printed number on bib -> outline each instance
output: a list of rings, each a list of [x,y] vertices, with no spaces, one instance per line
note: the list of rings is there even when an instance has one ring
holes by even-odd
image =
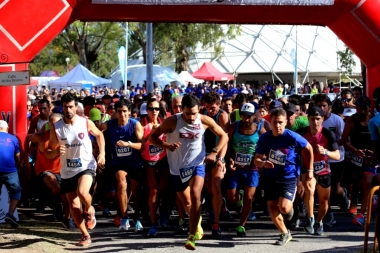
[[[67,161],[67,168],[70,169],[74,169],[82,167],[81,158],[76,158],[72,159],[66,159]]]
[[[313,163],[314,171],[315,174],[319,174],[320,173],[326,169],[326,165],[325,161],[318,161],[320,162],[315,162]]]
[[[280,151],[278,150],[273,150],[271,149],[269,153],[269,157],[268,160],[273,163],[278,165],[285,166],[286,158],[287,156]]]
[[[116,146],[116,151],[117,157],[123,157],[130,156],[132,153],[132,148],[130,147],[126,147]]]
[[[235,160],[235,164],[242,166],[246,166],[251,164],[251,160],[252,156],[253,155],[249,154],[236,153]]]
[[[352,153],[351,158],[351,163],[352,163],[357,166],[362,167],[363,163],[363,158],[361,158],[357,156]]]
[[[182,183],[184,183],[190,180],[193,174],[193,170],[194,172],[195,167],[191,167],[187,168],[182,168],[178,171],[180,172],[180,176]]]
[[[162,153],[165,150],[162,148],[158,147],[151,144],[149,146],[149,155],[151,156],[155,156]]]

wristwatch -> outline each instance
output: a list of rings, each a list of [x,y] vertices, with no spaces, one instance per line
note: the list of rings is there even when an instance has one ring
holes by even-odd
[[[131,141],[128,141],[128,147],[130,147],[132,143]]]
[[[325,149],[325,156],[328,156],[328,151],[329,150]]]
[[[213,148],[212,151],[214,153],[218,153],[218,149],[217,148]]]
[[[225,163],[225,159],[220,157],[217,159],[222,162],[224,165]]]

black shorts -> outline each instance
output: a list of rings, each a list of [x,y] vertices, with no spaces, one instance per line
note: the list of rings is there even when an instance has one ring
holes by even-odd
[[[55,174],[51,172],[47,171],[43,171],[45,172],[41,172],[37,177],[37,181],[38,185],[42,185],[44,184],[43,181],[46,176],[50,174],[55,176],[56,179],[59,184],[61,184],[61,175],[59,174]]]
[[[157,169],[164,168],[169,168],[169,166],[168,162],[167,157],[164,157],[164,158],[158,161],[152,162],[154,161],[151,161],[143,160],[143,165],[145,168],[148,167],[152,167]]]
[[[92,177],[92,184],[90,189],[90,193],[92,192],[96,182],[95,177],[96,174],[94,170],[87,169],[79,173],[73,177],[71,178],[65,179],[61,179],[61,193],[64,194],[76,191],[78,187],[78,179],[84,175],[91,175]]]
[[[324,175],[314,175],[314,176],[316,179],[317,184],[318,184],[323,188],[327,188],[331,187],[331,184],[332,178],[331,174],[328,174]]]
[[[264,192],[265,197],[267,201],[276,200],[277,200],[281,197],[285,198],[293,202],[296,195],[297,189],[297,183],[298,179],[295,177],[296,178],[283,179],[280,181],[273,178],[271,178],[266,175],[265,174],[264,180],[265,180],[263,184]]]
[[[115,174],[119,171],[125,171],[127,174],[128,178],[133,180],[139,183],[141,183],[144,181],[145,177],[144,171],[143,167],[127,167],[124,165],[112,165],[112,170],[114,175]]]
[[[342,162],[330,163],[331,175],[331,185],[335,185],[341,182],[343,177],[344,169],[346,163]]]

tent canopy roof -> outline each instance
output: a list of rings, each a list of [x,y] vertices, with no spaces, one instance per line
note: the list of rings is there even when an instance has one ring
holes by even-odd
[[[223,73],[216,69],[211,62],[205,62],[200,69],[199,69],[193,73],[191,75],[196,78],[211,81],[220,81],[233,80],[234,78],[234,76],[232,75]]]

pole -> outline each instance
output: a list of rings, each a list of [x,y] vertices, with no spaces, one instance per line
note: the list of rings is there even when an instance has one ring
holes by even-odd
[[[146,32],[147,34],[146,43],[146,85],[147,93],[153,92],[153,44],[152,40],[153,34],[153,28],[152,23],[146,23]]]
[[[298,94],[298,26],[296,26],[296,43],[295,60],[295,64],[294,77],[294,81],[296,94]]]
[[[125,55],[124,62],[125,60],[124,69],[124,81],[123,79],[124,85],[124,94],[127,95],[128,95],[127,90],[127,72],[128,48],[128,22],[126,22],[125,25]],[[122,69],[121,71],[123,71]],[[129,100],[129,97],[128,98]]]

